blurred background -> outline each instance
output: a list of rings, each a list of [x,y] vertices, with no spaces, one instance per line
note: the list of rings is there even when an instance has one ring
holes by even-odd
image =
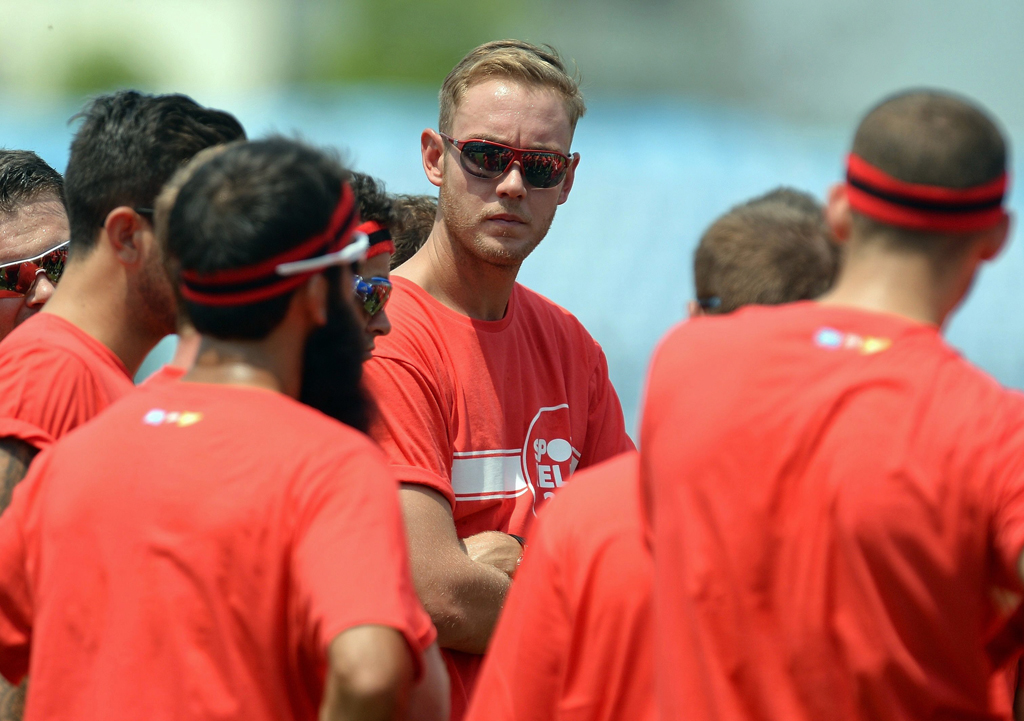
[[[582,159],[575,188],[543,244],[524,265],[520,280],[574,312],[603,345],[631,428],[634,423],[645,365],[658,338],[681,317],[692,292],[692,253],[700,234],[713,218],[734,204],[784,183],[819,196],[842,175],[842,159],[858,117],[886,94],[912,86],[936,86],[968,94],[989,108],[1015,138],[1024,130],[1024,98],[1017,73],[1024,64],[1024,4],[1017,0],[844,0],[521,0],[513,5],[455,0],[0,0],[0,147],[33,149],[62,171],[74,125],[67,122],[89,96],[122,87],[189,94],[200,102],[234,112],[252,137],[274,130],[340,148],[354,167],[382,178],[392,192],[433,193],[419,166],[419,133],[437,122],[436,92],[447,72],[472,46],[505,36],[552,44],[580,70],[589,107],[573,142]],[[1024,386],[1024,244],[1014,243],[986,272],[947,332],[952,343],[1007,385]]]

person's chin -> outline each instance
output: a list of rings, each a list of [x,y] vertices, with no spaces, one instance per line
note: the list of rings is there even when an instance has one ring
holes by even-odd
[[[536,240],[530,237],[501,235],[501,236],[486,234],[479,237],[478,247],[487,258],[495,262],[501,262],[505,264],[511,264],[520,263],[527,258],[538,244]]]

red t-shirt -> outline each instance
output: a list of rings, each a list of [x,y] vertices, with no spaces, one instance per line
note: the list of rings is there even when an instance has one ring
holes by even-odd
[[[577,480],[554,497],[533,528],[526,555],[509,595],[476,686],[466,721],[651,721],[655,718],[653,670],[652,559],[642,537],[637,453],[630,452],[580,472]]]
[[[393,276],[394,290],[388,311],[394,331],[378,339],[373,359],[366,364],[364,380],[379,409],[370,432],[386,451],[400,482],[424,485],[442,494],[452,506],[456,532],[461,539],[491,529],[525,536],[528,523],[542,503],[577,470],[634,447],[625,431],[620,403],[608,377],[607,364],[601,348],[570,313],[521,285],[515,285],[503,320],[476,321],[445,307],[413,282]],[[461,719],[481,657],[446,651],[452,683],[453,719]]]
[[[121,360],[107,347],[68,321],[44,311],[35,315],[17,327],[0,344],[0,437],[15,437],[41,450],[76,427],[93,418],[116,400],[134,389],[131,376]]]
[[[367,623],[392,627],[403,633],[416,653],[434,640],[432,627],[413,591],[395,481],[379,451],[368,438],[280,394],[256,389],[178,382],[148,384],[37,457],[0,520],[0,673],[13,682],[30,674],[26,719],[316,719],[322,697],[328,645],[341,631]]]
[[[1009,718],[1005,694],[997,699],[986,644],[999,613],[993,589],[1021,590],[1017,564],[1024,541],[1024,397],[1001,387],[946,346],[937,328],[895,316],[811,303],[773,308],[748,308],[728,317],[696,319],[674,330],[661,345],[651,369],[642,429],[642,479],[651,505],[656,565],[657,668],[660,713],[663,719],[880,719]]]

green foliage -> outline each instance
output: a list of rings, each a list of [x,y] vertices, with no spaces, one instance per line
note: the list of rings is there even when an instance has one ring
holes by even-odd
[[[85,51],[69,61],[61,85],[65,92],[72,95],[89,95],[105,91],[129,87],[141,87],[150,84],[146,75],[137,65],[132,63],[128,53],[121,55],[102,50]]]
[[[521,0],[515,5],[483,2],[476,0],[352,0],[336,18],[337,32],[331,33],[314,47],[298,79],[317,82],[347,81],[384,81],[437,86],[454,65],[472,48],[486,41],[516,35],[515,29],[523,17],[531,17],[537,22],[544,21],[534,10],[534,0]]]

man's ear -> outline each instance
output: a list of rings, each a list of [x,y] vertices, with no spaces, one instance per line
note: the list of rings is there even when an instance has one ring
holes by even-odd
[[[704,315],[704,312],[699,303],[695,300],[689,300],[687,305],[688,313],[690,318],[695,318]]]
[[[846,242],[849,238],[852,222],[852,217],[845,183],[836,183],[830,188],[825,211],[826,220],[837,242],[841,244]]]
[[[143,263],[145,251],[141,234],[152,229],[151,225],[134,210],[126,206],[119,206],[108,213],[103,226],[103,233],[107,238],[114,254],[123,265],[131,267],[139,266]]]
[[[985,232],[979,240],[980,244],[980,260],[989,261],[997,257],[1007,244],[1009,239],[1009,233],[1013,218],[1012,213],[1008,212],[1001,222],[989,230]]]
[[[558,202],[559,205],[565,203],[573,186],[575,173],[580,161],[580,157],[579,153],[572,153],[570,165],[561,187]]]
[[[444,141],[437,131],[428,128],[421,133],[421,151],[423,167],[428,180],[435,186],[440,187],[442,183],[443,175]]]
[[[328,297],[329,287],[325,276],[321,273],[317,273],[308,280],[300,289],[298,295],[302,296],[306,313],[316,328],[326,325],[328,320]]]

